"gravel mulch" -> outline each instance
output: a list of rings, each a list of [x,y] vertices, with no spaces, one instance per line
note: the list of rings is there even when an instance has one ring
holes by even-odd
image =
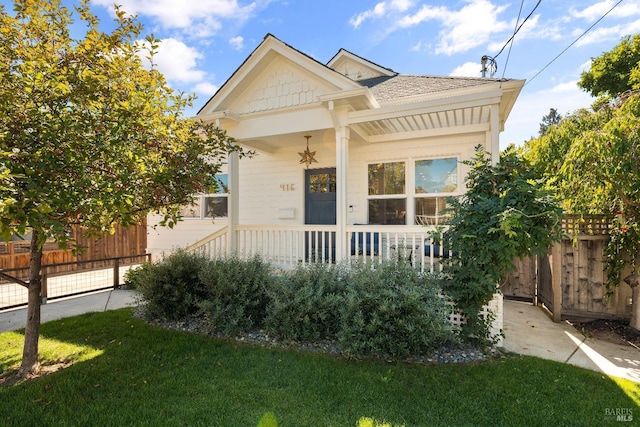
[[[321,340],[313,342],[302,342],[283,340],[271,336],[263,330],[255,330],[247,333],[243,333],[232,339],[238,342],[276,348],[285,348],[329,355],[351,357],[342,351],[338,342],[331,340]],[[413,363],[465,363],[485,361],[492,357],[502,354],[498,348],[489,348],[485,350],[466,343],[447,345],[427,355],[413,357],[402,361]],[[219,333],[212,333],[204,322],[199,318],[191,318],[174,321],[170,321],[162,319],[147,319],[143,307],[139,306],[134,311],[134,315],[150,324],[161,328],[184,331],[185,332],[206,335],[222,339],[229,339],[231,338]]]

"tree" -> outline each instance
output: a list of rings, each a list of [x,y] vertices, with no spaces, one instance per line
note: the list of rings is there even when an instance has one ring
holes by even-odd
[[[633,288],[633,306],[630,326],[636,329],[640,329],[640,232],[640,94],[634,93],[618,106],[605,106],[593,114],[598,125],[577,135],[574,139],[559,171],[558,189],[565,199],[568,210],[579,213],[607,215],[611,222],[610,239],[606,248],[606,261],[609,287],[616,286],[623,280]],[[625,277],[621,277],[625,266],[631,266],[631,273]]]
[[[539,128],[539,135],[542,136],[546,134],[549,129],[552,125],[557,125],[562,120],[562,116],[559,114],[555,108],[551,108],[547,115],[543,116],[542,121]]]
[[[215,177],[225,156],[234,150],[241,151],[221,129],[182,117],[184,108],[191,105],[194,98],[172,90],[152,63],[159,41],[148,35],[144,44],[137,41],[143,29],[139,23],[116,6],[115,29],[109,34],[99,31],[98,20],[89,10],[89,0],[84,0],[71,11],[61,5],[60,0],[15,0],[13,16],[0,7],[0,179],[0,233],[6,241],[13,234],[23,235],[31,231],[27,322],[22,363],[17,375],[24,376],[38,370],[42,247],[49,238],[64,248],[75,245],[68,233],[72,225],[80,225],[90,236],[113,231],[115,223],[127,226],[138,223],[151,211],[164,216],[163,224],[172,226],[179,217],[179,206],[192,202],[194,194],[216,186]],[[86,27],[81,39],[71,38],[71,27],[76,16]],[[145,67],[142,57],[146,54],[150,65]]]
[[[611,222],[610,239],[606,248],[606,263],[609,289],[619,284],[622,279],[633,288],[633,304],[631,326],[640,330],[640,185],[640,69],[640,35],[624,38],[620,44],[610,51],[593,60],[591,69],[583,74],[578,85],[599,98],[593,106],[593,111],[581,110],[565,118],[560,124],[543,136],[527,143],[525,157],[532,161],[563,200],[563,206],[567,212],[586,214],[604,214]],[[622,278],[624,267],[631,267],[631,273]]]
[[[630,36],[623,38],[619,44],[611,50],[592,60],[590,69],[582,73],[578,86],[592,94],[593,96],[600,97],[604,100],[615,98],[627,91],[634,89],[640,80],[640,68],[637,67],[640,60],[640,33],[632,37]]]
[[[455,214],[448,231],[444,233],[444,245],[460,255],[445,261],[443,288],[467,317],[466,334],[482,339],[488,336],[490,323],[478,317],[479,310],[490,301],[507,273],[516,269],[513,260],[538,253],[545,253],[552,242],[560,239],[560,227],[559,218],[561,211],[552,195],[545,190],[542,182],[535,180],[534,172],[527,162],[518,156],[513,145],[503,152],[498,165],[491,165],[491,157],[478,145],[473,161],[464,162],[472,167],[466,179],[468,191],[459,199],[451,198],[450,203]]]

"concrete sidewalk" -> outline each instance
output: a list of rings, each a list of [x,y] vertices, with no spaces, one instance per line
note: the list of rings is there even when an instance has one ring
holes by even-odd
[[[103,291],[52,301],[41,306],[41,322],[44,323],[50,321],[73,316],[89,312],[98,312],[122,308],[136,305],[136,299],[137,295],[135,291],[120,289]],[[0,333],[13,330],[20,329],[25,327],[27,315],[26,308],[12,310],[0,311]]]
[[[504,349],[514,353],[562,362],[604,373],[608,375],[625,378],[640,383],[640,350],[630,345],[621,345],[585,337],[567,322],[555,323],[539,308],[529,303],[523,303],[504,300]]]
[[[503,347],[510,352],[553,360],[578,366],[613,376],[625,378],[640,383],[640,350],[630,346],[620,345],[585,337],[567,322],[555,323],[539,308],[529,303],[523,303],[504,300],[504,327],[505,337]],[[110,290],[51,302],[42,306],[42,322],[73,316],[88,312],[96,312],[136,305],[136,292],[127,290]],[[0,333],[23,328],[26,322],[26,309],[9,310],[0,313]]]

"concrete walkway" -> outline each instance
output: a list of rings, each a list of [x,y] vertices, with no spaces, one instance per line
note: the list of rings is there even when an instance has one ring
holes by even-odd
[[[504,300],[504,349],[514,353],[548,359],[577,366],[640,383],[640,350],[630,345],[621,345],[585,337],[567,322],[555,323],[539,308],[529,303],[523,303]]]
[[[505,334],[504,349],[510,352],[553,360],[578,366],[613,376],[625,378],[640,383],[640,350],[630,346],[620,345],[585,337],[567,322],[555,323],[539,308],[530,304],[504,300],[504,330]],[[110,290],[52,302],[42,306],[42,323],[87,312],[96,312],[136,305],[136,292],[127,290]],[[23,328],[26,321],[26,308],[0,312],[0,333]]]
[[[41,306],[41,322],[43,323],[61,318],[70,317],[89,312],[98,312],[122,308],[136,305],[136,292],[128,290],[119,289],[98,292],[52,301]],[[0,333],[14,330],[24,328],[26,323],[26,308],[12,310],[0,311]]]

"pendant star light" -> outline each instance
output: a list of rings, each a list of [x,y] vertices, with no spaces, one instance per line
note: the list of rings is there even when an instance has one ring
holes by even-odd
[[[316,151],[312,152],[310,152],[309,147],[309,141],[310,135],[307,135],[303,137],[305,137],[307,143],[305,152],[301,152],[297,153],[301,156],[300,164],[306,164],[306,168],[308,169],[309,165],[312,163],[317,163],[317,160],[314,158],[316,154]]]

